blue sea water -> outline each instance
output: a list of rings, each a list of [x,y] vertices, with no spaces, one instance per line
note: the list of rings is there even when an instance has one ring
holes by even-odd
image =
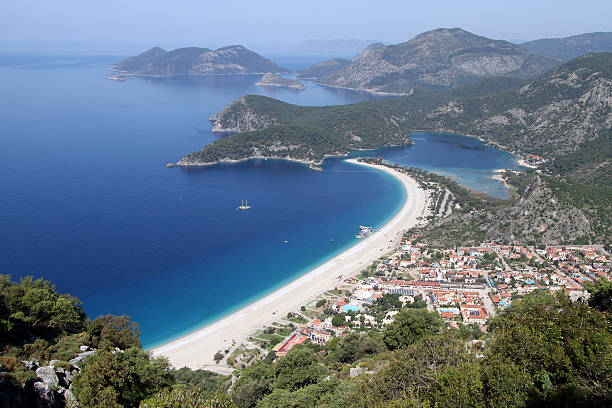
[[[335,159],[327,160],[321,173],[300,165],[273,160],[256,161],[204,169],[165,169],[164,165],[215,140],[208,117],[234,99],[249,93],[263,94],[300,105],[346,104],[376,97],[363,93],[323,88],[307,81],[305,91],[260,88],[254,85],[260,76],[225,76],[164,79],[131,78],[123,82],[105,80],[105,68],[118,58],[106,57],[39,56],[0,56],[1,189],[0,200],[0,272],[18,277],[32,275],[53,281],[61,291],[80,297],[89,316],[126,313],[141,325],[144,345],[150,347],[183,334],[236,309],[291,280],[354,244],[359,225],[382,226],[401,206],[406,195],[398,182],[384,173],[366,170]],[[370,152],[395,162],[418,166],[450,175],[466,184],[492,194],[505,193],[499,183],[480,185],[482,177],[491,175],[491,169],[514,165],[513,157],[461,136],[418,134],[413,146]],[[254,207],[246,213],[234,210],[243,198]]]

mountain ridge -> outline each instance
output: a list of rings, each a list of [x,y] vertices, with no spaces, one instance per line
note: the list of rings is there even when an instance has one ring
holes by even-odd
[[[579,56],[590,53],[612,52],[612,32],[595,32],[591,33],[586,33],[560,38],[553,38],[541,39],[525,42],[518,45],[532,53],[557,59],[563,61],[568,61]]]
[[[435,89],[453,87],[493,76],[507,76],[527,79],[535,77],[559,65],[558,61],[546,57],[530,54],[521,47],[502,40],[494,40],[473,34],[459,28],[439,28],[418,35],[406,42],[384,46],[377,44],[356,57],[348,65],[317,79],[319,84],[323,85],[383,93],[408,94],[415,88]]]

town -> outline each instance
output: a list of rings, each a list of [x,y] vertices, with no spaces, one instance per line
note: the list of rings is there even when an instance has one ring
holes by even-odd
[[[339,278],[337,287],[322,294],[295,313],[290,313],[279,321],[248,338],[257,349],[242,345],[236,348],[227,362],[237,369],[272,349],[277,357],[282,357],[292,348],[307,341],[323,345],[333,338],[355,331],[382,329],[394,321],[394,317],[402,307],[423,308],[438,312],[449,328],[486,332],[488,320],[526,294],[540,288],[552,292],[565,290],[574,301],[585,300],[584,286],[601,278],[610,279],[610,254],[600,245],[534,247],[519,245],[503,245],[484,241],[480,246],[451,249],[434,249],[418,242],[418,236],[412,235],[390,254],[383,257],[354,277]]]

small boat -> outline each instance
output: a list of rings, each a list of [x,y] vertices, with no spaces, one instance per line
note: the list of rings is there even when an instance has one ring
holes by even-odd
[[[357,235],[355,235],[356,238],[361,239],[365,238],[365,236],[361,234]]]
[[[360,229],[363,231],[372,231],[372,227],[369,227],[360,225]]]
[[[117,81],[123,81],[127,80],[127,77],[123,75],[115,73],[112,73],[106,76],[106,78],[110,80]]]
[[[332,236],[332,238],[330,238],[330,242],[333,242],[331,243],[335,242],[335,240]]]
[[[236,208],[236,209],[241,210],[247,210],[251,209],[251,206],[248,205],[248,200],[242,200],[241,205]]]

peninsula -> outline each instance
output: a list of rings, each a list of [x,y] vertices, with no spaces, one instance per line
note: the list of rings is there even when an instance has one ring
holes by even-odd
[[[531,81],[503,78],[492,78],[453,89],[433,91],[418,91],[413,96],[365,102],[342,106],[310,107],[297,106],[262,96],[248,95],[233,102],[210,118],[214,123],[213,132],[237,133],[211,143],[199,151],[186,155],[176,164],[180,166],[204,165],[262,157],[277,158],[320,164],[326,157],[346,154],[350,151],[411,143],[410,135],[416,130],[445,131],[477,136],[490,144],[521,155],[563,155],[576,151],[583,144],[597,139],[603,130],[612,127],[609,111],[612,97],[612,53],[585,55],[562,65],[551,72]]]
[[[383,171],[397,178],[402,184],[406,193],[406,199],[402,207],[390,221],[370,236],[339,255],[278,290],[228,316],[193,333],[153,349],[153,354],[166,356],[174,367],[206,368],[215,370],[216,366],[213,356],[217,351],[230,347],[232,343],[240,343],[246,341],[248,336],[258,329],[293,311],[335,285],[341,280],[355,275],[398,244],[406,230],[419,224],[428,214],[428,202],[426,193],[415,180],[406,174],[380,165],[358,162],[354,160],[346,160],[353,164],[368,167],[376,171]]]
[[[292,88],[302,90],[305,88],[303,83],[298,80],[286,79],[276,74],[270,73],[266,73],[255,85],[262,86],[277,87]]]
[[[254,74],[271,72],[280,73],[288,72],[288,70],[280,67],[273,61],[265,58],[258,54],[240,45],[234,45],[212,50],[207,48],[189,47],[167,51],[159,47],[155,47],[137,56],[124,59],[111,66],[112,70],[122,74],[143,76],[166,77],[181,75],[217,75],[240,74]]]

